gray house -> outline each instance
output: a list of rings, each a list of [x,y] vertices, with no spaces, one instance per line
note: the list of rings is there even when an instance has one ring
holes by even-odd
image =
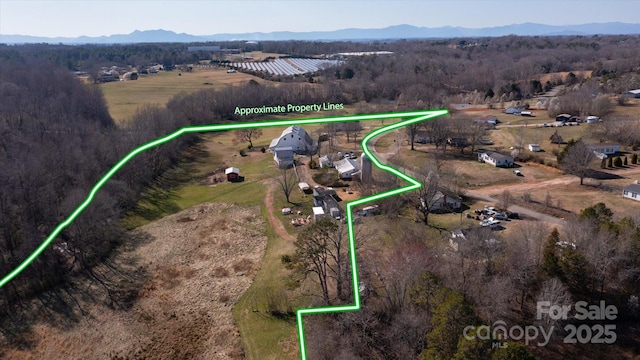
[[[628,186],[623,189],[623,197],[626,198],[638,201],[640,201],[640,184],[633,184]]]
[[[495,152],[489,151],[485,151],[487,152],[482,152],[478,153],[478,161],[487,163],[491,164],[496,167],[510,167],[514,165],[514,161],[513,157]]]

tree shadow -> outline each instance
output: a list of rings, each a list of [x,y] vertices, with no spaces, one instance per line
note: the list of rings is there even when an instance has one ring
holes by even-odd
[[[134,231],[124,234],[127,238],[120,247],[113,251],[111,255],[92,268],[76,270],[71,274],[67,274],[67,280],[53,289],[40,292],[29,299],[8,303],[0,314],[0,348],[11,348],[21,350],[30,350],[38,344],[39,339],[32,331],[32,327],[40,322],[60,330],[69,330],[90,314],[89,307],[100,306],[120,310],[130,309],[137,300],[140,290],[150,277],[148,272],[140,263],[138,258],[131,253],[134,249],[153,240],[149,234],[139,231]]]

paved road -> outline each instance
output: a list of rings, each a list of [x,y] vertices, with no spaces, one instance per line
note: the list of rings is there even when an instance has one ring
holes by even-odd
[[[519,213],[538,220],[557,225],[563,225],[565,221],[564,219],[548,215],[517,205],[510,205],[508,210]],[[498,200],[490,196],[486,189],[477,189],[466,192],[468,196],[475,199],[488,202],[497,203]],[[369,143],[369,149],[373,152],[375,156],[387,163],[391,163],[388,159],[395,154],[395,152],[385,153],[379,153],[375,148],[375,144],[380,136],[372,139]],[[404,172],[415,178],[420,177],[414,172],[407,169],[403,169]]]

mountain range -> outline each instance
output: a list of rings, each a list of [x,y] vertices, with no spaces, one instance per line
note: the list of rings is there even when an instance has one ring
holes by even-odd
[[[68,44],[108,44],[131,43],[184,43],[243,40],[250,41],[281,41],[285,40],[326,41],[346,40],[351,41],[380,40],[452,38],[467,37],[494,37],[510,35],[529,36],[608,35],[635,35],[640,34],[640,24],[613,22],[606,23],[593,23],[577,25],[566,25],[562,26],[531,23],[526,23],[484,28],[444,27],[429,28],[403,24],[377,29],[358,29],[354,28],[331,31],[293,32],[284,31],[264,33],[260,32],[246,33],[229,33],[210,35],[193,35],[164,30],[137,30],[129,34],[122,34],[94,37],[83,36],[79,37],[42,37],[19,35],[0,34],[0,43],[9,44],[37,43]]]

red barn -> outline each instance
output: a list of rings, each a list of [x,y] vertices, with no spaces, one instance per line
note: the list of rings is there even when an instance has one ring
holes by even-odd
[[[230,167],[225,170],[225,174],[229,182],[234,182],[239,181],[240,178],[239,173],[239,168],[234,167]]]

